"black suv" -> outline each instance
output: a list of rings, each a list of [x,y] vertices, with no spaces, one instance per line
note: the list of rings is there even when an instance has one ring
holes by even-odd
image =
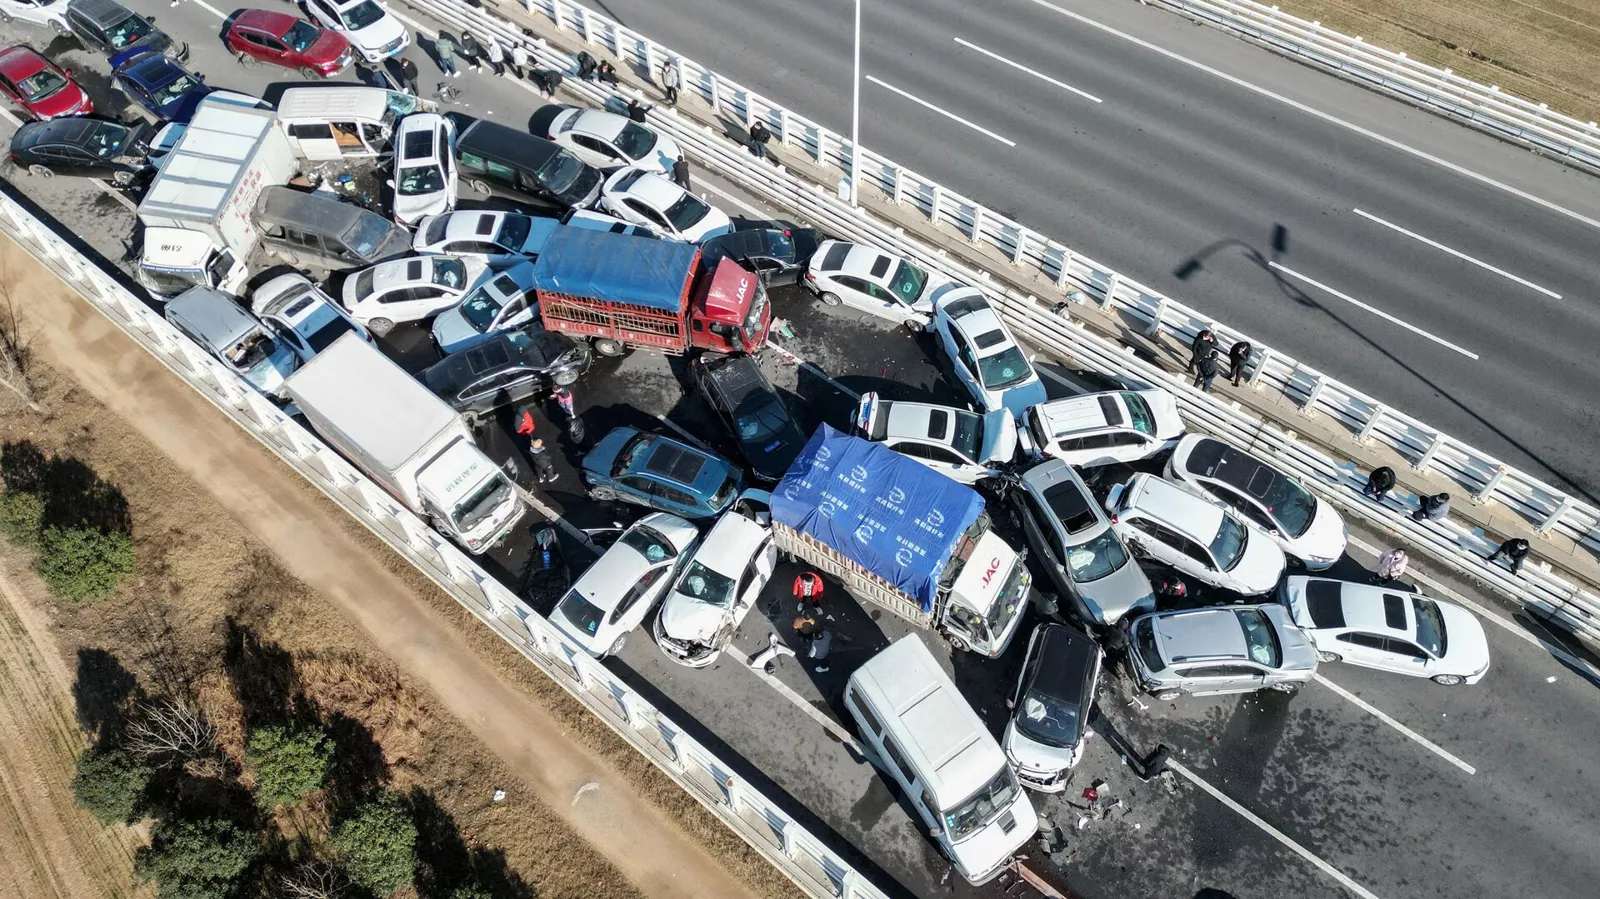
[[[67,6],[66,18],[73,33],[87,49],[96,50],[109,57],[112,68],[145,53],[159,52],[179,60],[187,59],[189,52],[188,44],[176,41],[155,27],[153,18],[139,15],[113,0],[71,0]]]
[[[148,141],[151,135],[151,126],[143,124],[130,126],[115,122],[81,117],[68,117],[46,121],[24,123],[15,133],[10,146],[10,157],[13,163],[35,176],[52,177],[56,174],[107,179],[120,186],[132,184],[141,173],[147,170]]]
[[[782,478],[805,444],[806,438],[790,413],[782,397],[764,375],[755,357],[702,355],[692,363],[692,373],[698,389],[736,439],[741,453],[755,475],[762,480],[774,482]]]
[[[547,331],[537,324],[521,328],[497,333],[486,341],[447,356],[422,372],[419,377],[428,388],[459,411],[471,416],[487,414],[500,407],[524,401],[556,386],[567,386],[575,383],[588,368],[593,356],[587,345]]]

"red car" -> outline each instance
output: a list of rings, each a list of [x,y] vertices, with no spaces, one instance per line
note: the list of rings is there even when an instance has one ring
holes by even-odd
[[[342,35],[286,13],[264,10],[245,10],[232,20],[226,40],[229,47],[247,66],[253,60],[298,70],[306,78],[324,77],[336,75],[350,65],[354,55],[349,43]]]
[[[30,48],[15,45],[0,52],[0,90],[40,121],[60,117],[93,113],[94,105],[88,94],[72,80],[70,71],[64,71]]]

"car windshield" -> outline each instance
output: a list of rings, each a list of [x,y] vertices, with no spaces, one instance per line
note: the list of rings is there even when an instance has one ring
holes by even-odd
[[[583,163],[574,155],[564,150],[553,155],[537,172],[538,179],[547,189],[561,194],[570,188],[583,170]]]
[[[591,636],[595,635],[604,616],[603,611],[590,602],[575,589],[569,591],[557,606],[557,612],[561,615],[581,633]]]
[[[629,439],[623,446],[619,452],[611,473],[614,478],[620,476],[636,463],[643,452],[653,444],[649,434],[638,433]]]
[[[1003,767],[990,781],[973,795],[952,809],[943,813],[943,820],[950,842],[957,842],[975,833],[996,818],[1012,804],[1020,789],[1008,764]]]
[[[731,578],[712,570],[697,560],[691,563],[680,583],[676,592],[691,599],[721,608],[728,608],[734,599],[735,583]]]
[[[634,550],[652,564],[659,563],[675,557],[677,553],[676,548],[659,532],[647,526],[639,525],[628,530],[618,542]]]
[[[692,195],[686,192],[664,211],[666,217],[677,231],[685,231],[706,217],[710,210],[709,206]]]
[[[907,262],[901,261],[889,282],[889,290],[904,304],[911,305],[919,298],[928,279],[927,272]]]
[[[1413,597],[1412,601],[1416,620],[1416,640],[1425,650],[1436,658],[1444,657],[1446,650],[1446,631],[1442,616],[1436,603],[1428,599]]]
[[[122,49],[140,40],[149,34],[152,29],[151,23],[143,17],[138,15],[130,15],[107,30],[106,35],[108,41],[114,49]]]
[[[764,440],[775,435],[783,428],[790,419],[780,398],[770,394],[764,394],[752,398],[751,402],[743,405],[736,411],[735,416],[739,438],[743,442],[752,442]]]
[[[238,370],[252,372],[259,368],[269,365],[271,356],[276,353],[277,347],[273,339],[263,332],[255,331],[228,349],[224,354],[228,362]]]
[[[1243,524],[1233,516],[1224,512],[1218,533],[1209,546],[1217,563],[1222,569],[1231,571],[1238,563],[1243,556],[1248,539],[1248,534]]]
[[[37,100],[46,98],[60,91],[68,82],[61,74],[49,69],[45,69],[16,83],[17,87],[25,100]]]
[[[474,290],[465,297],[460,308],[465,319],[480,333],[486,333],[493,325],[502,307],[500,299],[490,288],[496,288],[505,295],[513,295],[519,290],[510,276],[502,275]]]
[[[1314,518],[1318,500],[1298,483],[1289,478],[1275,474],[1272,485],[1260,500],[1282,531],[1293,537],[1303,536],[1309,529]]]
[[[1156,432],[1154,417],[1149,405],[1143,397],[1136,393],[1126,392],[1121,395],[1129,414],[1130,423],[1133,428],[1144,434],[1154,436]]]
[[[313,353],[320,353],[345,333],[353,331],[351,325],[344,317],[327,310],[324,320],[314,323],[314,329],[303,333],[303,337]]]
[[[177,100],[199,85],[199,81],[192,75],[185,73],[173,81],[162,87],[155,89],[152,93],[152,98],[156,104],[163,107]]]
[[[1255,609],[1243,609],[1235,612],[1243,630],[1247,645],[1247,652],[1251,661],[1264,666],[1275,668],[1280,664],[1281,658],[1278,642],[1268,618],[1262,611]]]
[[[966,459],[984,461],[979,458],[982,439],[983,419],[978,415],[962,410],[953,410],[955,428],[951,441],[952,448]]]
[[[1032,377],[1033,372],[1025,356],[1017,346],[1010,346],[1004,352],[978,359],[979,377],[985,388],[992,390],[999,390],[1015,385]]]
[[[457,504],[453,512],[457,528],[464,532],[473,529],[506,501],[512,491],[511,483],[504,477],[497,476],[488,480],[478,489]]]
[[[1128,561],[1126,550],[1114,531],[1108,528],[1097,536],[1081,544],[1067,547],[1067,561],[1073,581],[1077,583],[1088,583],[1105,577],[1121,569]]]
[[[1154,672],[1161,672],[1166,666],[1160,654],[1158,645],[1154,633],[1154,627],[1152,619],[1146,619],[1139,622],[1134,631],[1134,641],[1136,649],[1147,670]]]
[[[630,159],[638,160],[653,150],[657,142],[657,136],[651,131],[629,120],[625,124],[614,142],[617,149]]]
[[[114,156],[119,153],[129,133],[127,129],[117,125],[106,123],[97,125],[93,131],[86,137],[83,143],[83,147],[101,158]]]
[[[303,52],[319,37],[319,30],[312,24],[303,20],[297,20],[282,36],[283,42],[296,52]]]
[[[389,234],[393,226],[386,220],[375,214],[367,213],[358,217],[356,222],[344,237],[345,244],[358,256],[370,258]]]
[[[435,193],[444,189],[445,179],[443,171],[438,165],[430,164],[400,168],[396,182],[396,190],[400,195],[407,196]]]
[[[364,0],[366,1],[342,12],[342,18],[347,28],[354,31],[366,28],[384,17],[384,11],[374,0]]]
[[[496,235],[495,242],[504,248],[513,252],[520,252],[526,242],[531,230],[531,219],[525,216],[511,214],[504,218]]]
[[[432,283],[449,288],[458,289],[466,285],[466,267],[461,260],[436,258],[434,264],[432,276]]]
[[[997,643],[1026,604],[1027,597],[1028,577],[1026,565],[1019,562],[1013,568],[1004,585],[995,598],[994,602],[988,611],[985,622],[990,632],[990,639]]]
[[[1062,748],[1069,748],[1077,743],[1080,735],[1081,709],[1076,701],[1061,698],[1031,687],[1018,704],[1013,720],[1018,730],[1031,739],[1046,745]]]

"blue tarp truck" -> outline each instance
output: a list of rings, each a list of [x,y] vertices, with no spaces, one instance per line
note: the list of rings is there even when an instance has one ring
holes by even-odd
[[[941,633],[955,648],[994,657],[1002,653],[1017,629],[1032,588],[1024,557],[993,532],[983,499],[977,492],[893,450],[821,425],[772,494],[772,526],[777,547],[840,582],[856,599],[885,608],[916,626]]]

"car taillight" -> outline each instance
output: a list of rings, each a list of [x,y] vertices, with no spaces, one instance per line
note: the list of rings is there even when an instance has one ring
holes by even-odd
[[[816,276],[814,273],[807,271],[804,275],[805,280],[812,281],[816,281]]]
[[[1119,523],[1119,516],[1113,513],[1110,517],[1110,521],[1113,525]]]

